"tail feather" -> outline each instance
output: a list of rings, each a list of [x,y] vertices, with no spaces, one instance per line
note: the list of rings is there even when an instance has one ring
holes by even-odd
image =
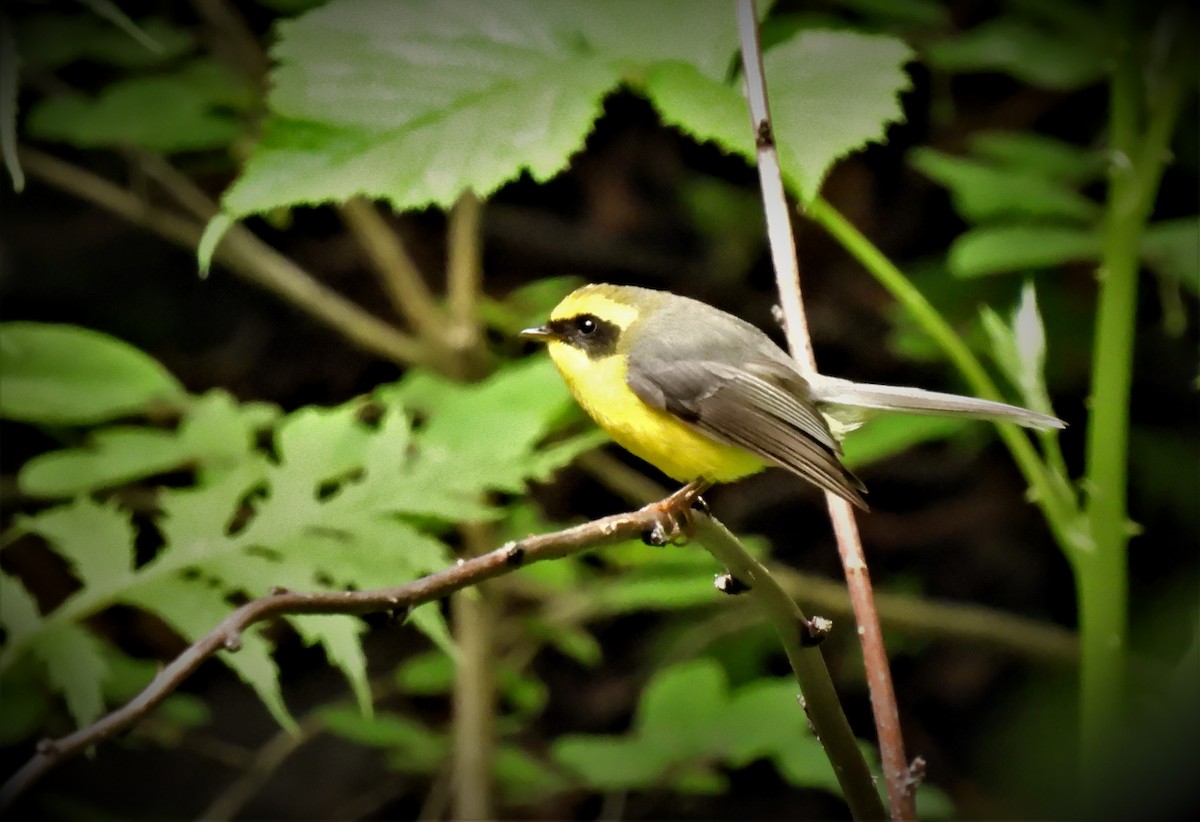
[[[962,416],[1009,422],[1041,430],[1066,428],[1066,424],[1056,417],[1000,402],[914,388],[860,383],[823,376],[807,376],[813,398],[817,403],[856,408],[891,410],[919,414]]]

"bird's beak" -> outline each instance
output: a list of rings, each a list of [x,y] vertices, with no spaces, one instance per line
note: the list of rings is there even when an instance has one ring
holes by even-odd
[[[539,341],[546,341],[558,339],[558,335],[546,326],[527,328],[519,333],[521,338]]]

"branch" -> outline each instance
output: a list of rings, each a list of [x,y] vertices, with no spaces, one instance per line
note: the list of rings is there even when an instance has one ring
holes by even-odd
[[[348,200],[339,207],[341,217],[365,252],[371,267],[396,311],[422,336],[436,344],[442,344],[445,333],[445,316],[424,281],[416,264],[393,229],[370,201],[359,195]]]
[[[365,351],[402,364],[437,365],[437,356],[419,341],[403,333],[326,287],[289,259],[269,246],[239,223],[231,227],[215,254],[216,259],[243,278],[281,297]],[[95,174],[39,151],[23,148],[20,152],[21,161],[31,175],[52,186],[111,212],[134,224],[150,229],[164,238],[188,250],[195,250],[203,230],[203,226],[192,220],[154,208],[133,194]]]
[[[756,140],[758,167],[772,254],[788,340],[794,359],[815,374],[817,370],[804,312],[794,238],[770,118],[754,0],[738,0],[737,15],[743,68],[745,73],[749,107]],[[892,819],[916,819],[912,781],[902,735],[888,661],[861,542],[851,506],[848,502],[832,493],[825,494],[857,622],[887,788]]]
[[[408,611],[424,603],[441,599],[456,591],[509,572],[525,564],[568,556],[618,541],[639,538],[662,524],[664,508],[675,504],[680,491],[664,500],[627,513],[610,516],[550,534],[536,535],[511,542],[479,557],[459,560],[454,566],[399,586],[363,591],[329,592],[293,592],[284,590],[243,604],[161,670],[138,696],[90,725],[65,736],[41,741],[34,756],[0,788],[0,814],[55,766],[122,731],[154,709],[205,661],[222,650],[237,651],[244,630],[258,622],[285,614],[357,614]]]

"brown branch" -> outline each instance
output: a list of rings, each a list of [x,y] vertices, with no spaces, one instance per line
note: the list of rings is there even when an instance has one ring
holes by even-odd
[[[446,319],[444,313],[424,281],[416,264],[396,233],[371,201],[361,196],[354,196],[338,207],[342,219],[362,248],[372,269],[397,313],[406,320],[417,333],[435,344],[444,345]]]
[[[280,592],[243,604],[166,666],[136,698],[91,724],[65,736],[41,741],[34,756],[0,788],[0,813],[55,766],[122,731],[146,715],[182,684],[203,662],[223,650],[237,651],[243,631],[258,622],[285,614],[363,614],[375,612],[404,611],[506,573],[524,564],[563,557],[613,542],[641,537],[661,523],[664,505],[671,505],[675,495],[665,501],[648,505],[636,511],[610,516],[550,534],[532,536],[511,542],[482,556],[457,561],[454,566],[399,586],[365,591],[329,592]]]
[[[436,353],[415,339],[376,317],[322,284],[288,258],[270,247],[239,223],[231,227],[216,250],[215,259],[243,278],[281,297],[324,325],[336,331],[359,348],[392,361],[408,365],[438,365]],[[153,207],[132,193],[97,175],[54,157],[32,149],[21,148],[21,161],[31,175],[54,187],[109,211],[134,224],[151,230],[168,240],[189,250],[197,248],[204,226],[193,220]]]
[[[790,350],[801,366],[816,374],[817,367],[805,319],[794,237],[770,117],[754,0],[738,0],[737,15],[742,60],[752,124],[756,140],[758,166],[772,254]],[[915,801],[888,661],[861,542],[850,504],[833,493],[825,494],[858,627],[888,793],[891,817],[895,820],[916,818]]]

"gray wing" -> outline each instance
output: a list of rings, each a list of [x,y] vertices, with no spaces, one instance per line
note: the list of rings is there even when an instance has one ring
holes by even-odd
[[[838,457],[840,449],[814,405],[807,398],[807,385],[799,375],[774,360],[738,365],[713,360],[648,358],[631,356],[626,381],[633,392],[645,403],[673,414],[712,439],[740,447],[864,508],[862,483],[842,465]]]

